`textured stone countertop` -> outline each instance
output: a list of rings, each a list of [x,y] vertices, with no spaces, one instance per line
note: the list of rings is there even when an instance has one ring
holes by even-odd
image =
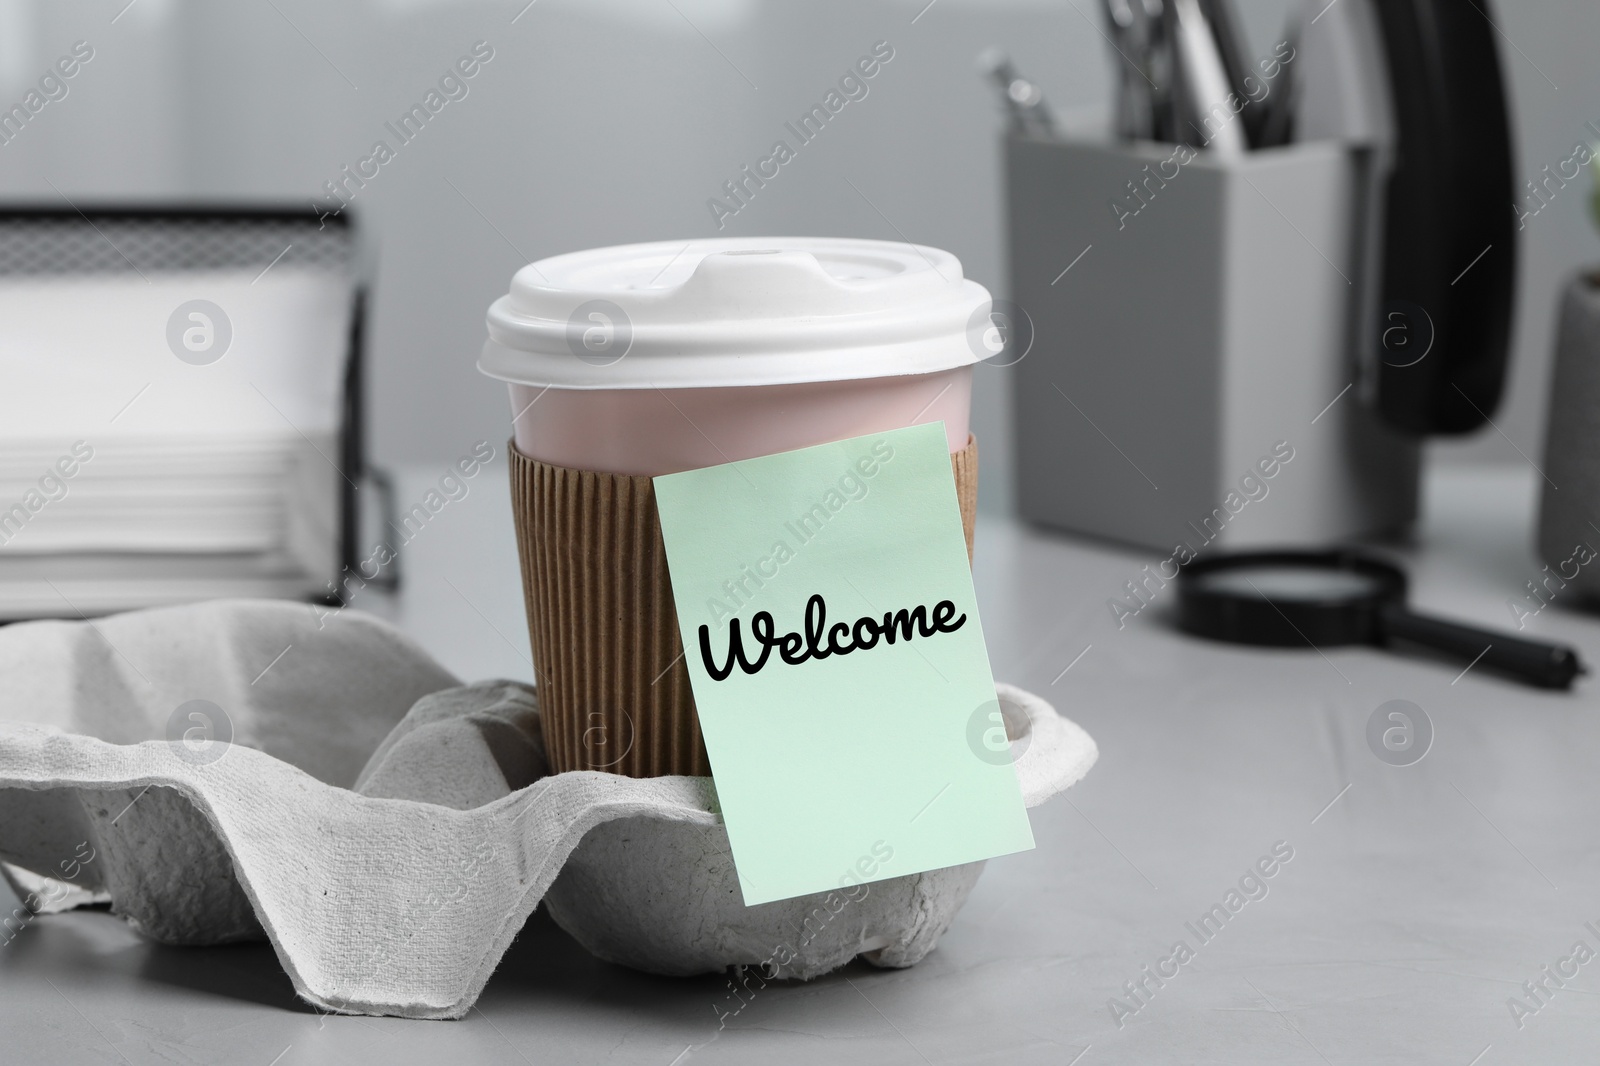
[[[881,971],[859,964],[809,984],[769,984],[719,1031],[724,979],[658,980],[595,961],[537,913],[468,1018],[457,1023],[321,1016],[300,1004],[267,945],[186,950],[150,944],[102,911],[38,919],[0,951],[0,1059],[20,1063],[593,1063],[1081,1063],[1446,1063],[1460,1066],[1588,1061],[1600,1042],[1600,942],[1599,680],[1581,680],[1572,694],[1543,693],[1442,663],[1359,649],[1260,652],[1191,640],[1172,631],[1162,596],[1119,631],[1106,602],[1152,558],[984,518],[978,532],[977,581],[996,676],[1046,696],[1099,741],[1101,761],[1081,785],[1032,813],[1038,849],[992,862],[941,948],[913,970]],[[423,530],[407,549],[406,589],[394,600],[359,595],[355,604],[394,618],[462,677],[530,677],[507,500],[499,484],[482,483]],[[1507,604],[1538,571],[1529,543],[1536,474],[1521,468],[1436,469],[1411,564],[1418,607],[1503,628],[1515,621]],[[1388,700],[1411,700],[1432,722],[1431,750],[1411,766],[1381,762],[1366,741],[1368,718]],[[1528,622],[1528,632],[1560,637],[1600,664],[1600,622],[1559,599]],[[435,471],[404,470],[399,492],[421,495]]]

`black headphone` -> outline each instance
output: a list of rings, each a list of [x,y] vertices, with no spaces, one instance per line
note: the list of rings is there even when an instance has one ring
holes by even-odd
[[[1501,397],[1506,369],[1515,277],[1517,230],[1509,123],[1490,0],[1381,0],[1373,5],[1382,28],[1396,121],[1395,158],[1387,189],[1379,332],[1368,344],[1372,387],[1367,396],[1388,424],[1408,434],[1462,434],[1487,423]]]

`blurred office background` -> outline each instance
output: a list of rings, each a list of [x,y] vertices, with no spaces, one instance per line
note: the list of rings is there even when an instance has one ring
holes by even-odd
[[[0,147],[0,197],[45,202],[150,198],[268,198],[306,206],[328,199],[324,186],[394,136],[388,129],[482,40],[494,55],[439,114],[353,197],[372,245],[377,294],[371,336],[371,444],[378,463],[450,461],[478,438],[501,439],[509,417],[503,387],[473,371],[485,309],[522,262],[588,246],[717,234],[707,202],[744,164],[755,164],[875,41],[888,40],[895,55],[856,101],[721,230],[725,234],[844,234],[919,241],[955,251],[971,277],[1005,293],[998,103],[974,65],[984,45],[1002,45],[1068,121],[1089,123],[1108,115],[1113,80],[1099,5],[1088,0],[634,0],[235,0],[92,0],[78,4],[0,0],[0,103],[9,109],[77,41],[89,41],[95,55],[22,132]],[[1600,6],[1500,0],[1493,9],[1511,99],[1519,182],[1569,157],[1575,143],[1600,141],[1600,72],[1590,45],[1600,38]],[[1600,255],[1580,178],[1523,230],[1509,392],[1492,425],[1467,439],[1428,445],[1436,461],[1520,462],[1542,448],[1555,303],[1563,278]],[[1011,510],[1008,415],[1007,370],[980,366],[975,424],[985,449],[984,506]],[[1240,0],[1252,49],[1266,55],[1281,35],[1286,2]]]

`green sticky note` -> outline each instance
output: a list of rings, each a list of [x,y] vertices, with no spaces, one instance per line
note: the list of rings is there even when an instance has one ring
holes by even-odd
[[[747,906],[1028,850],[1034,843],[999,715],[967,557],[943,424],[937,422],[653,479],[676,606],[696,705]]]

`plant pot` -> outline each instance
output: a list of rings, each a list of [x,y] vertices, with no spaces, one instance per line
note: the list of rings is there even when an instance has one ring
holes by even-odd
[[[1580,272],[1569,281],[1560,303],[1546,442],[1537,549],[1548,569],[1519,604],[1524,610],[1537,613],[1543,603],[1564,595],[1574,600],[1600,601],[1600,271],[1592,268]]]

